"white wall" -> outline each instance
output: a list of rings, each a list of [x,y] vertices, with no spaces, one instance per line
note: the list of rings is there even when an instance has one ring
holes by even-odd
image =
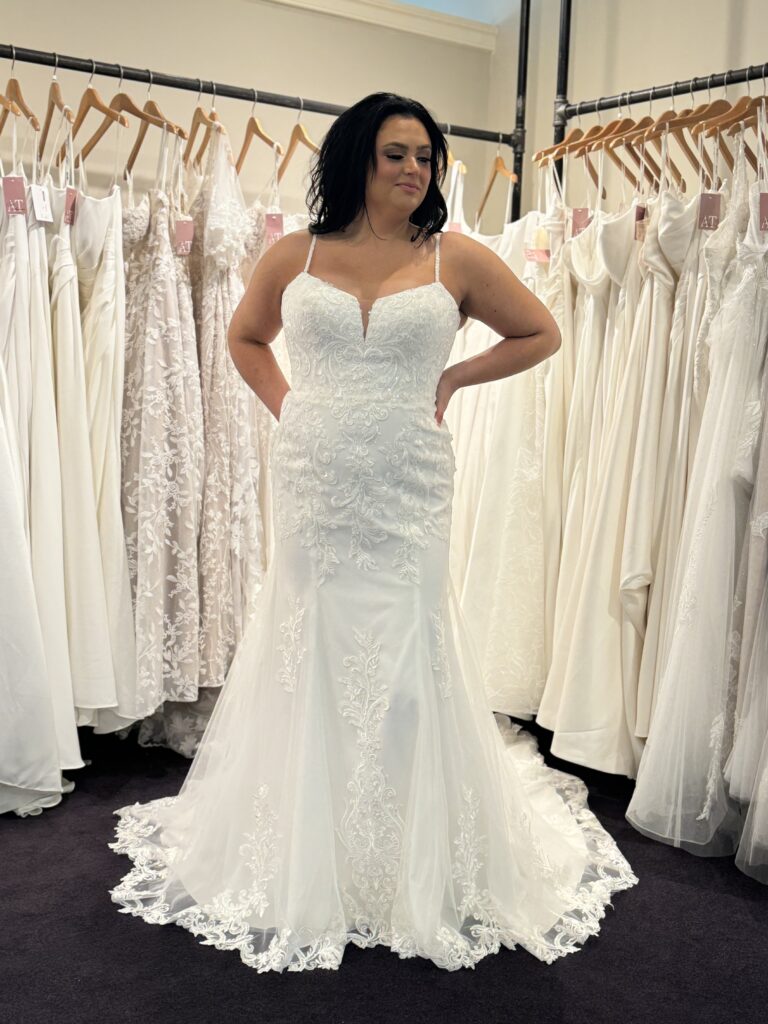
[[[130,6],[116,0],[81,0],[64,11],[59,0],[35,0],[12,41],[30,47],[127,64],[347,104],[374,90],[388,89],[418,98],[441,120],[507,132],[514,127],[518,37],[519,0],[508,0],[509,15],[499,24],[494,51],[327,13],[267,0],[135,0]],[[574,0],[569,89],[571,99],[584,99],[768,61],[768,19],[764,0]],[[523,212],[535,201],[535,176],[529,155],[552,141],[560,0],[534,0],[532,6]],[[453,138],[451,149],[469,165],[465,191],[465,215],[472,221],[496,150],[495,145]],[[48,67],[16,66],[32,109],[43,113],[50,74]],[[253,151],[242,177],[245,190],[251,196],[265,184],[271,169],[271,156],[265,146]],[[187,124],[196,99],[193,94],[158,88],[153,93],[169,117]],[[223,99],[216,104],[237,151],[250,108],[247,103]],[[302,208],[307,161],[297,158],[283,182],[283,203],[288,210]],[[293,111],[263,105],[258,112],[264,126],[276,139],[286,141],[296,117]],[[484,216],[483,231],[494,232],[502,226],[506,188],[498,181]],[[96,149],[88,166],[94,178],[112,171],[114,150],[111,138]],[[65,98],[75,106],[86,80],[82,73],[60,72]],[[376,3],[331,0],[325,7],[376,16]],[[319,143],[330,122],[324,115],[306,114],[303,119],[311,136]],[[137,167],[140,186],[154,174],[154,152],[147,148]],[[95,82],[106,99],[112,96],[116,81],[98,78]],[[143,100],[143,87],[131,83],[127,88],[137,100]],[[0,140],[0,155],[8,157],[8,129]],[[501,151],[511,167],[511,151]],[[0,84],[9,65],[0,69]]]
[[[256,0],[134,0],[130,5],[116,0],[82,0],[64,9],[59,0],[34,0],[10,40],[16,45],[141,67],[347,105],[375,90],[392,90],[421,100],[439,120],[484,126],[488,104],[490,54],[482,49],[304,9]],[[51,69],[18,63],[17,70],[28,103],[40,115],[44,114]],[[168,117],[187,126],[195,103],[195,94],[155,87],[153,95]],[[263,145],[253,151],[243,172],[243,184],[248,193],[258,191],[267,181],[273,165],[271,152]],[[222,98],[216,107],[229,131],[236,154],[239,149],[251,104]],[[283,199],[286,210],[302,209],[307,160],[296,156],[283,181]],[[263,106],[256,110],[267,133],[285,143],[298,114],[286,108]],[[92,179],[101,180],[99,172],[112,174],[114,146],[112,137],[105,137],[88,161]],[[76,107],[87,79],[82,73],[62,71],[59,75],[66,101]],[[152,129],[154,152],[142,151],[137,168],[140,185],[153,175],[158,133]],[[493,156],[493,147],[471,141],[461,151],[469,162],[486,164]],[[310,135],[318,144],[331,121],[327,116],[308,113],[302,118]],[[96,78],[95,84],[107,102],[116,90],[116,79]],[[142,104],[145,86],[128,82],[126,89]],[[481,186],[479,178],[467,184],[469,206]],[[0,155],[7,158],[10,144],[7,129],[0,141]],[[5,83],[10,64],[2,61],[0,84]],[[97,115],[90,114],[92,127],[100,124]],[[123,154],[131,149],[126,139]]]
[[[573,0],[568,96],[571,102],[690,78],[768,61],[768,4],[763,0]],[[528,134],[523,209],[528,209],[534,200],[534,177],[530,156],[536,150],[552,143],[553,135],[553,106],[555,97],[560,0],[533,0],[529,63]],[[514,88],[515,72],[510,65],[509,70],[495,69],[490,86],[492,96]],[[501,35],[516,35],[515,15],[500,27]],[[671,105],[668,100],[655,102],[652,109],[657,114]],[[731,97],[743,93],[744,85],[730,88]],[[585,128],[595,122],[594,115],[583,119]],[[685,97],[681,97],[677,107],[684,105]]]

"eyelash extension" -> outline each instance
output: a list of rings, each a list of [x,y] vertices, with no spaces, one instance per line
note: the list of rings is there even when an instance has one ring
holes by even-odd
[[[402,160],[402,155],[398,154],[387,154],[388,158],[392,160]],[[426,157],[421,157],[417,158],[420,162],[427,164],[430,163],[430,158]]]

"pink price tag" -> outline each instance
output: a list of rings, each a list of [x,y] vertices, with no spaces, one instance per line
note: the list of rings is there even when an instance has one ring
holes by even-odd
[[[284,218],[282,213],[268,213],[265,215],[266,237],[267,248],[284,235]]]
[[[548,249],[525,248],[524,251],[524,257],[528,262],[543,263],[549,262],[552,252]]]
[[[462,227],[460,222],[449,222],[447,226],[447,230],[459,233],[462,233]]]
[[[711,231],[716,229],[720,224],[721,197],[721,193],[702,193],[700,197],[698,224],[699,229]]]
[[[6,213],[10,215],[26,215],[27,209],[24,180],[21,176],[7,176],[3,178],[3,194]]]
[[[190,254],[194,235],[194,221],[190,218],[180,218],[175,222],[174,229],[174,247],[176,254],[186,256]]]
[[[77,205],[77,200],[78,194],[76,189],[71,187],[67,187],[65,195],[64,218],[64,224],[71,226],[75,221]]]
[[[575,237],[579,234],[591,223],[592,217],[589,208],[574,208],[572,212],[572,237]]]
[[[761,231],[768,231],[768,193],[762,191],[759,196],[759,223]]]
[[[635,209],[634,239],[638,241],[643,241],[645,237],[647,223],[646,219],[647,209],[644,205],[638,205]]]

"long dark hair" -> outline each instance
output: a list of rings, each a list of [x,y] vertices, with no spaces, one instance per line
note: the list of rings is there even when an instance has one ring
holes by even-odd
[[[409,219],[419,228],[410,240],[425,239],[441,230],[447,218],[447,207],[439,187],[444,181],[447,165],[447,145],[443,134],[427,109],[418,101],[391,93],[381,92],[368,95],[338,116],[329,129],[313,162],[307,200],[311,219],[309,230],[313,235],[345,230],[364,207],[368,172],[376,168],[375,140],[382,122],[389,117],[395,115],[417,118],[424,126],[431,142],[431,177],[425,198]]]

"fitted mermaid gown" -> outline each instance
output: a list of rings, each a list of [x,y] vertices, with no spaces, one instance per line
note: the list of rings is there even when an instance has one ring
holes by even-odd
[[[120,808],[114,850],[130,856],[134,866],[111,893],[123,911],[155,924],[176,923],[216,948],[237,950],[245,963],[260,971],[338,968],[347,943],[388,946],[402,957],[421,956],[448,970],[473,965],[488,953],[520,945],[547,963],[576,950],[598,927],[613,893],[637,882],[625,859],[588,809],[584,783],[545,767],[531,737],[493,716],[447,569],[454,462],[450,430],[435,421],[435,393],[460,321],[457,303],[439,278],[439,234],[434,241],[435,281],[376,299],[366,323],[357,298],[308,272],[317,236],[313,236],[304,270],[283,290],[282,317],[294,384],[283,403],[271,460],[276,551],[220,698],[179,795]]]

